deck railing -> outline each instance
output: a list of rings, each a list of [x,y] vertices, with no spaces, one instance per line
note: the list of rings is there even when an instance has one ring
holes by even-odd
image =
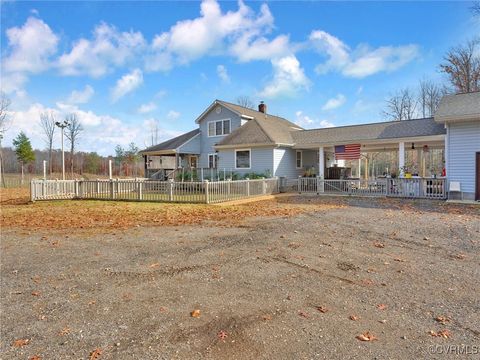
[[[427,178],[408,178],[365,180],[360,179],[334,180],[324,180],[319,178],[309,177],[302,177],[298,179],[298,193],[335,194],[339,194],[363,196],[383,196],[412,198],[446,199],[446,194],[445,179]]]
[[[217,203],[257,196],[273,194],[279,192],[279,182],[277,178],[268,179],[228,181],[178,182],[172,180],[164,181],[137,179],[93,180],[31,180],[31,200],[89,199],[94,200],[115,200],[198,203]]]

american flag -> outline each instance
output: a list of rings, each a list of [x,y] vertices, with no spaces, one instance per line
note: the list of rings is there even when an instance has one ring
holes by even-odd
[[[335,159],[338,160],[350,160],[359,159],[360,157],[360,149],[361,145],[359,144],[350,144],[348,145],[341,145],[335,146]]]

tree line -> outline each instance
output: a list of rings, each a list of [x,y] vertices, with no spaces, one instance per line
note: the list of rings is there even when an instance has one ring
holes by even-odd
[[[444,57],[442,62],[439,66],[439,71],[446,75],[447,82],[437,83],[427,79],[421,80],[416,88],[407,88],[401,89],[396,92],[387,99],[385,108],[382,112],[382,116],[387,120],[408,120],[421,117],[432,117],[437,109],[442,97],[448,94],[455,93],[467,93],[480,91],[480,38],[476,38],[464,44],[455,47],[449,50]],[[477,3],[471,10],[480,16],[480,5]]]

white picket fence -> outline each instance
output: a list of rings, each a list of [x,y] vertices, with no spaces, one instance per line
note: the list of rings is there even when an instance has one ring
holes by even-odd
[[[348,180],[325,180],[318,178],[302,177],[298,179],[298,193],[335,194],[340,194],[362,196],[381,196],[411,198],[444,199],[447,197],[445,179],[425,178],[406,178],[367,180],[356,179]]]
[[[144,201],[194,203],[217,203],[258,196],[274,194],[279,192],[279,182],[277,178],[264,179],[229,181],[177,182],[172,180],[166,181],[161,181],[142,179],[87,180],[31,180],[31,201],[44,200],[79,199],[107,200]]]

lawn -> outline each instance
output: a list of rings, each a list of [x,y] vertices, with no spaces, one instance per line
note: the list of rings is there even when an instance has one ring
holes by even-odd
[[[480,338],[480,263],[480,208],[448,205],[443,202],[298,196],[234,206],[220,206],[88,201],[28,202],[28,193],[2,191],[1,292],[1,359],[59,358],[64,359],[232,359],[389,358],[402,359],[444,357],[439,351],[463,347],[469,351],[477,351]]]

